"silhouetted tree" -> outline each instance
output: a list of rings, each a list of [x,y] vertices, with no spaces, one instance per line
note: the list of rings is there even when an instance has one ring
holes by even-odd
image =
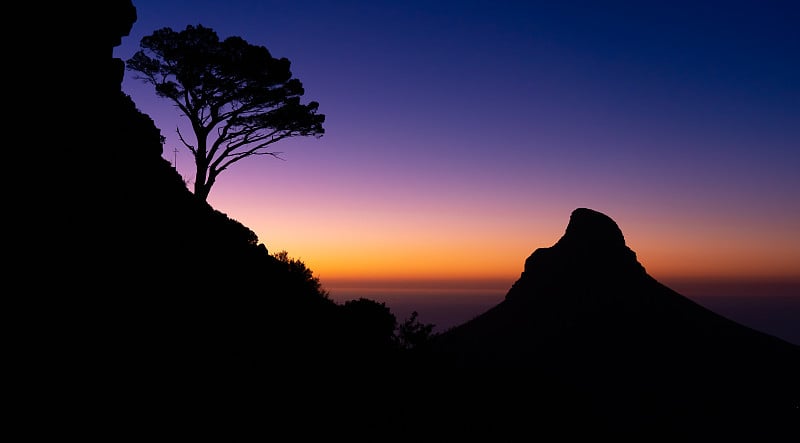
[[[274,58],[265,47],[250,44],[239,37],[230,37],[221,41],[215,31],[207,27],[191,25],[179,33],[167,27],[141,39],[140,48],[127,62],[127,69],[140,73],[135,77],[153,85],[158,96],[171,100],[188,119],[194,133],[196,145],[188,142],[178,128],[178,135],[182,144],[194,154],[196,170],[193,194],[205,201],[219,174],[234,163],[251,156],[266,155],[278,157],[280,153],[271,150],[271,145],[284,139],[296,136],[322,136],[325,116],[317,113],[318,103],[313,101],[304,105],[299,102],[304,90],[301,82],[292,76],[289,59]]]
[[[433,330],[436,325],[421,323],[418,319],[418,311],[413,311],[410,316],[398,326],[395,335],[396,340],[401,349],[411,350],[420,348],[427,344],[434,336]]]
[[[345,315],[345,320],[349,338],[355,344],[362,347],[362,350],[373,352],[387,352],[394,348],[393,336],[397,323],[394,315],[386,304],[365,298],[347,301],[342,305]]]
[[[285,277],[293,292],[301,296],[313,298],[319,298],[330,302],[330,297],[328,291],[324,289],[318,277],[314,276],[312,270],[308,268],[302,260],[289,257],[286,250],[272,254],[281,264],[285,266]]]

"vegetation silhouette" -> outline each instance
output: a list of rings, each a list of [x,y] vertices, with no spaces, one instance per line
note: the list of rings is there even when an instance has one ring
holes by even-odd
[[[187,141],[178,127],[177,132],[181,143],[194,155],[195,165],[194,193],[199,199],[206,200],[219,174],[235,163],[248,157],[266,155],[277,157],[281,153],[271,150],[273,144],[285,139],[298,136],[323,136],[325,115],[317,113],[319,105],[315,100],[304,105],[299,102],[305,91],[300,80],[292,77],[289,59],[272,57],[267,48],[250,44],[240,37],[229,37],[221,41],[215,31],[201,25],[190,25],[178,33],[170,28],[162,28],[141,39],[140,48],[127,62],[127,69],[138,73],[137,78],[154,86],[157,95],[172,101],[189,121],[195,137],[194,143]]]
[[[503,302],[462,325],[436,335],[413,314],[398,325],[388,306],[366,299],[335,303],[306,266],[283,251],[272,255],[252,230],[194,196],[171,165],[164,159],[161,132],[120,88],[124,65],[108,55],[137,19],[132,2],[103,3],[105,45],[91,55],[106,69],[96,88],[108,98],[104,105],[116,148],[109,153],[116,168],[114,198],[92,197],[69,244],[86,258],[59,261],[77,294],[64,293],[63,300],[73,306],[49,339],[64,349],[44,362],[76,391],[67,399],[89,405],[83,410],[94,422],[111,426],[112,434],[213,438],[216,425],[221,439],[338,437],[374,441],[417,438],[516,440],[556,438],[565,440],[632,436],[638,440],[716,440],[734,437],[771,442],[797,435],[799,347],[734,323],[698,306],[651,278],[636,260],[615,222],[603,214],[584,208],[574,211],[564,236],[554,246],[535,250]],[[85,168],[98,187],[108,185],[104,172]],[[89,305],[83,294],[97,295]]]

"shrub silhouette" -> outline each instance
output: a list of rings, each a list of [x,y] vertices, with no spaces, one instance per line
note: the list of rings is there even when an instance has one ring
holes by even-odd
[[[435,336],[433,330],[436,324],[425,324],[418,321],[418,311],[413,311],[407,319],[398,325],[395,337],[399,347],[405,350],[419,350],[425,348]]]

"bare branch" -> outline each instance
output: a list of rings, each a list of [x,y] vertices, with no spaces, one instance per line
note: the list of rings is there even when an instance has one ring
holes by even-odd
[[[179,127],[176,127],[176,131],[178,135],[179,139],[185,147],[189,149],[196,157],[197,152],[196,147],[195,147],[187,142],[185,140],[180,131]]]

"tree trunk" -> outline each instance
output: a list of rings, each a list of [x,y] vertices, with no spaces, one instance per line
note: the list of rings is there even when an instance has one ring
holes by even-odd
[[[204,201],[206,201],[210,191],[210,185],[207,181],[208,177],[207,165],[204,164],[203,157],[202,155],[196,155],[196,170],[194,188],[194,195]]]

